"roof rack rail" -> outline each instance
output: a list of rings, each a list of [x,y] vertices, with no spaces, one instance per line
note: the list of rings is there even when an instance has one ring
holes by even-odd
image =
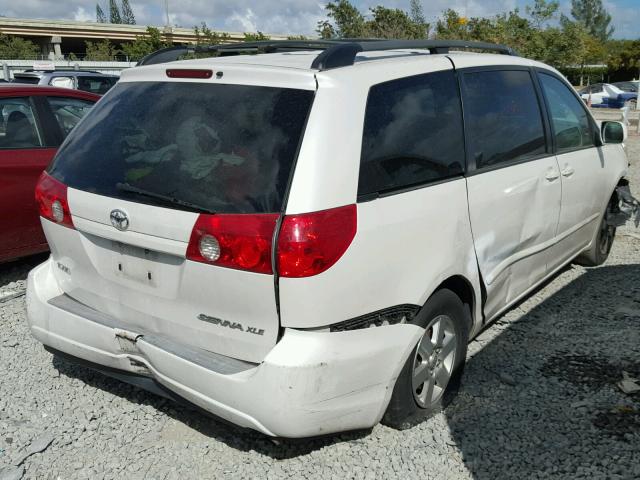
[[[233,55],[244,53],[271,53],[287,51],[298,51],[325,50],[340,43],[332,40],[291,40],[271,41],[242,42],[229,44],[199,45],[187,45],[168,47],[151,53],[144,57],[138,62],[137,66],[142,66],[175,61],[188,54],[206,53],[219,54],[220,56]]]
[[[346,40],[322,52],[313,62],[311,67],[320,70],[325,70],[353,65],[357,54],[363,52],[408,49],[426,49],[432,54],[447,54],[452,49],[470,49],[491,51],[507,55],[517,56],[516,52],[508,46],[483,42],[455,40]]]
[[[189,45],[169,47],[159,50],[148,55],[138,62],[137,66],[142,66],[175,61],[188,54],[199,53],[212,53],[220,56],[235,55],[246,53],[264,53],[323,50],[311,64],[311,69],[326,70],[354,65],[357,54],[364,52],[406,49],[426,49],[432,54],[447,54],[452,49],[469,49],[490,51],[508,55],[517,56],[516,52],[508,46],[490,43],[459,40],[395,40],[373,39],[335,39],[333,40],[292,40],[243,42],[231,44],[203,45]]]

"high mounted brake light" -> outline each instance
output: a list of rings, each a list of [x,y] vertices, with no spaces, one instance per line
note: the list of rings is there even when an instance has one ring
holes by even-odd
[[[213,71],[205,69],[167,69],[166,72],[167,76],[171,78],[178,78],[201,79],[210,79],[213,75]]]
[[[70,228],[74,228],[67,199],[67,186],[43,171],[36,186],[35,197],[39,208],[39,212],[42,217],[56,223]]]

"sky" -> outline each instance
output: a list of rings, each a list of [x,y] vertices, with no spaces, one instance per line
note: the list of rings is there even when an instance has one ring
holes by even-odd
[[[275,34],[298,34],[313,35],[318,20],[325,18],[324,9],[325,0],[168,0],[170,24],[185,27],[192,27],[205,22],[210,28],[229,31],[258,31]],[[10,17],[64,19],[86,21],[94,21],[96,0],[0,0],[0,15]],[[491,16],[517,7],[524,12],[524,7],[533,0],[423,0],[423,6],[426,17],[431,23],[445,8],[453,8],[463,15],[472,16]],[[640,38],[640,0],[605,0],[605,6],[613,17],[612,23],[615,28],[614,38]],[[138,24],[161,26],[165,24],[164,0],[129,0]],[[409,0],[352,0],[363,12],[376,5],[408,9]],[[570,0],[561,0],[561,10],[568,14],[570,10]],[[102,8],[108,16],[108,0],[98,0]]]

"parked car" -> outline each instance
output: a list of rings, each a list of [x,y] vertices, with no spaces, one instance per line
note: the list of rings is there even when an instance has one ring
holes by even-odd
[[[46,85],[64,88],[76,89],[96,94],[103,95],[118,81],[119,76],[109,75],[94,71],[63,70],[47,71],[26,70],[28,71],[14,74],[13,83],[22,83],[38,85]]]
[[[615,86],[625,92],[638,93],[640,81],[636,80],[632,81],[622,82],[617,82],[613,84]]]
[[[550,66],[515,56],[507,47],[454,41],[290,41],[210,47],[219,57],[158,64],[147,56],[145,66],[124,71],[122,79],[73,131],[36,187],[43,227],[52,249],[52,257],[29,274],[27,296],[28,319],[33,335],[51,351],[146,388],[157,385],[229,421],[274,436],[301,437],[369,427],[380,421],[401,428],[439,410],[456,393],[469,342],[487,325],[574,259],[594,266],[606,260],[616,232],[609,212],[618,212],[617,189],[626,187],[625,129],[620,122],[597,123],[567,80]],[[454,46],[490,50],[502,55],[450,52]],[[162,60],[185,53],[176,48],[159,52]],[[275,53],[233,56],[254,49]]]
[[[638,93],[626,92],[614,85],[603,83],[599,83],[581,89],[579,93],[585,102],[590,102],[592,107],[605,108],[619,108],[628,107],[632,109],[636,108]]]
[[[0,201],[4,207],[0,211],[0,262],[48,250],[41,225],[34,193],[35,186],[41,173],[48,165],[62,141],[75,125],[100,97],[89,93],[58,88],[33,86],[6,83],[0,86]]]

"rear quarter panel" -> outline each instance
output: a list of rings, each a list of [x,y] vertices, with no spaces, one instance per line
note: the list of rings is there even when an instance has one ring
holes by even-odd
[[[442,281],[454,275],[464,276],[473,287],[476,298],[480,300],[480,286],[468,215],[466,179],[457,179],[358,204],[357,234],[342,258],[330,269],[316,276],[302,279],[279,278],[279,293],[281,323],[283,327],[318,328],[396,305],[411,304],[422,306]],[[337,69],[317,74],[318,88],[297,162],[286,209],[287,214],[312,212],[356,203],[364,118],[369,88],[373,85],[403,77],[452,69],[451,62],[443,55],[427,60],[423,57],[390,59],[383,70],[374,62],[365,61],[349,69]],[[477,326],[481,318],[479,301],[476,305],[475,317]]]
[[[321,327],[385,308],[403,304],[423,305],[439,285],[446,279],[454,275],[462,275],[471,283],[478,299],[480,291],[476,260],[468,216],[466,179],[459,179],[368,202],[358,204],[358,227],[356,236],[346,253],[332,268],[317,276],[302,279],[280,278],[281,321],[283,326],[301,328]],[[481,318],[477,309],[475,318]]]

